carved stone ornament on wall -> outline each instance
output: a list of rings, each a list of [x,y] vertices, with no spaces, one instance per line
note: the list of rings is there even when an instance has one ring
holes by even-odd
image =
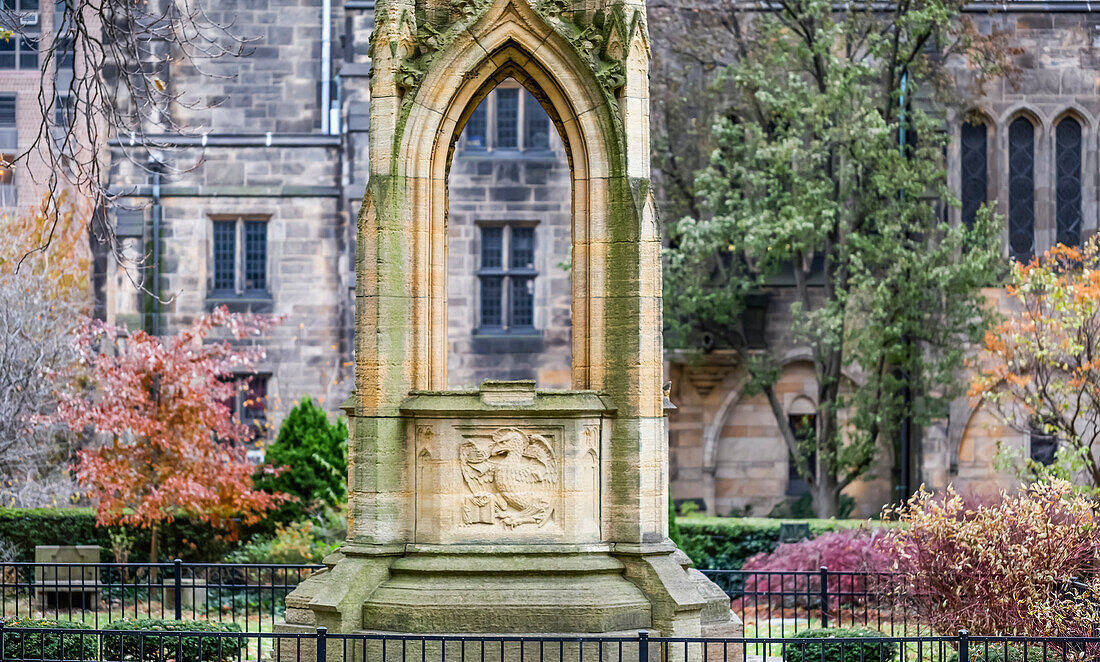
[[[499,523],[510,529],[529,524],[541,527],[553,517],[558,497],[558,469],[551,442],[539,434],[527,434],[517,428],[502,428],[493,433],[488,447],[482,447],[471,440],[464,441],[458,451],[463,479],[470,492],[465,498],[462,507],[462,520],[465,525],[495,525]]]

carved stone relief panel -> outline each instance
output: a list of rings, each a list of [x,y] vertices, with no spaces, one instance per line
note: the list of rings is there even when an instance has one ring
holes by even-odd
[[[501,543],[594,542],[600,540],[600,426],[573,421],[497,421],[439,420],[437,432],[428,426],[415,424],[417,439],[415,460],[417,517],[416,543]]]

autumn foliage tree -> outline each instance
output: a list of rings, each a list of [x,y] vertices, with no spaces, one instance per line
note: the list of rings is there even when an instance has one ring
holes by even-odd
[[[250,524],[288,498],[253,488],[254,465],[246,459],[244,444],[252,438],[252,430],[238,419],[230,407],[237,385],[226,377],[251,367],[261,354],[240,344],[264,331],[272,322],[256,317],[231,314],[223,307],[201,317],[172,337],[156,337],[139,330],[128,335],[102,323],[90,322],[83,327],[76,341],[87,373],[59,395],[57,413],[49,417],[77,431],[89,430],[103,442],[79,453],[75,468],[80,482],[96,502],[99,525],[128,525],[153,529],[150,561],[157,561],[157,530],[160,524],[185,514],[234,531],[236,523]],[[210,338],[216,331],[230,337],[222,341]]]
[[[1025,433],[1035,432],[1053,435],[1060,441],[1055,464],[1048,467],[1027,459],[1025,470],[1033,475],[1069,478],[1084,473],[1095,488],[1100,488],[1100,244],[1095,237],[1080,248],[1059,245],[1026,265],[1016,265],[1006,289],[1009,306],[1005,317],[990,328],[985,337],[985,365],[971,383],[971,395],[981,400],[1009,425]]]
[[[7,506],[34,507],[64,504],[77,496],[72,476],[67,469],[75,436],[60,426],[31,426],[32,418],[51,412],[55,404],[53,393],[77,365],[78,355],[70,340],[90,307],[89,287],[90,263],[86,228],[87,204],[71,204],[64,195],[55,200],[47,193],[38,206],[21,215],[0,218],[0,332],[0,502]],[[51,234],[53,249],[47,252],[34,251]]]

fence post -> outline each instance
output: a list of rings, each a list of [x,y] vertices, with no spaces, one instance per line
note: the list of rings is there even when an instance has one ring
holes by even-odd
[[[174,606],[175,620],[182,620],[182,560],[178,558],[173,561],[174,581]]]
[[[958,662],[969,662],[969,656],[968,631],[964,629],[958,630],[959,641]]]
[[[639,630],[638,637],[639,648],[638,653],[638,662],[649,662],[649,641],[648,643],[649,634],[647,630]]]
[[[824,565],[820,567],[820,599],[821,621],[821,628],[829,628],[828,619],[828,568]]]
[[[6,623],[6,619],[0,618],[0,661],[4,661],[5,655],[6,635],[4,631]]]
[[[327,658],[327,628],[323,626],[319,626],[316,630],[316,662],[326,662]],[[386,642],[383,640],[383,647]]]

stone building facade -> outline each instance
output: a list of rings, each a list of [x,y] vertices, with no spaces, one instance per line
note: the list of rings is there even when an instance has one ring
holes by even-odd
[[[109,219],[133,256],[160,256],[137,267],[97,255],[97,310],[109,321],[169,334],[214,305],[286,317],[262,342],[269,356],[251,381],[264,398],[241,396],[241,414],[272,428],[296,400],[310,394],[334,412],[352,389],[355,219],[366,182],[368,40],[374,19],[374,0],[332,2],[326,47],[323,0],[233,0],[217,3],[210,17],[232,21],[241,34],[254,39],[249,56],[215,63],[215,79],[176,66],[166,81],[196,96],[196,109],[177,108],[178,120],[195,129],[186,135],[161,137],[176,146],[162,155],[167,166],[159,177],[125,162],[125,137],[115,144],[111,184],[132,194],[129,209],[112,209]],[[552,389],[569,385],[570,309],[568,161],[554,130],[535,140],[541,120],[511,81],[483,102],[485,125],[480,145],[468,129],[456,148],[450,172],[448,386],[473,386],[487,377],[531,378]],[[1077,240],[1096,232],[1100,210],[1100,11],[1087,3],[1070,0],[1057,3],[974,4],[966,11],[982,31],[1003,30],[1020,53],[1017,82],[996,81],[977,91],[965,69],[955,71],[963,104],[945,110],[954,139],[948,152],[949,177],[963,196],[963,210],[949,210],[955,223],[979,201],[992,201],[1014,224],[1005,238],[1005,257],[1043,251],[1060,236]],[[744,378],[738,356],[716,350],[699,363],[672,352],[665,357],[676,410],[670,421],[670,471],[676,499],[698,499],[711,513],[766,512],[802,492],[765,403],[741,394]],[[704,137],[708,118],[703,74],[730,56],[721,31],[725,2],[649,2],[653,137],[673,144],[678,159],[700,166],[706,151],[692,149],[677,131]],[[1012,484],[1012,476],[991,469],[998,440],[1031,451],[1032,437],[999,426],[989,413],[960,400],[947,418],[923,431],[913,445],[911,485],[989,490]],[[0,154],[27,144],[36,126],[39,74],[30,44],[0,44]],[[787,414],[802,424],[815,411],[815,387],[805,352],[787,339],[788,314],[782,287],[752,312],[757,327],[786,357],[780,388]],[[895,493],[898,458],[885,446],[874,478],[849,488],[860,514],[871,514]],[[33,163],[0,176],[0,210],[23,214],[39,197]],[[515,143],[499,141],[500,98],[505,89],[515,89]],[[19,9],[38,14],[43,34],[50,34],[53,16],[32,0],[17,0]],[[513,270],[513,253],[532,236],[532,260]],[[666,193],[678,183],[657,175],[658,191]],[[133,285],[142,282],[161,294],[159,302]],[[499,240],[501,262],[484,261]],[[662,204],[665,218],[681,211]]]
[[[952,138],[947,154],[948,176],[963,205],[947,210],[952,223],[959,223],[985,202],[1009,220],[1003,247],[1005,258],[1026,259],[1059,243],[1078,243],[1098,231],[1098,124],[1100,120],[1100,14],[1088,3],[1067,2],[1054,5],[1020,2],[994,5],[976,2],[965,10],[980,32],[1002,31],[1009,45],[1021,51],[1013,59],[1020,72],[1016,80],[998,80],[977,89],[971,73],[961,63],[950,63],[960,104],[944,109]],[[786,448],[765,398],[742,393],[746,376],[736,353],[716,351],[697,359],[669,353],[666,366],[673,385],[672,398],[679,408],[670,421],[671,470],[674,498],[694,501],[710,514],[749,513],[763,516],[806,490],[790,467]],[[993,493],[1016,484],[1014,473],[993,468],[998,443],[1032,457],[1050,456],[1050,439],[1009,428],[987,411],[965,398],[952,403],[949,416],[918,432],[911,444],[909,485],[941,489],[951,484],[963,492]],[[789,339],[790,288],[770,287],[746,314],[746,325],[784,360],[777,391],[793,426],[814,414],[817,387],[807,352]],[[853,516],[870,516],[898,496],[900,456],[892,443],[880,448],[878,465],[865,480],[850,485],[845,493],[854,500]],[[705,9],[668,7],[650,14],[654,32],[702,34],[721,23],[722,2]],[[665,71],[682,64],[689,80],[692,68],[669,53]],[[997,305],[1005,305],[998,289],[985,293]],[[657,117],[656,123],[682,117]]]

